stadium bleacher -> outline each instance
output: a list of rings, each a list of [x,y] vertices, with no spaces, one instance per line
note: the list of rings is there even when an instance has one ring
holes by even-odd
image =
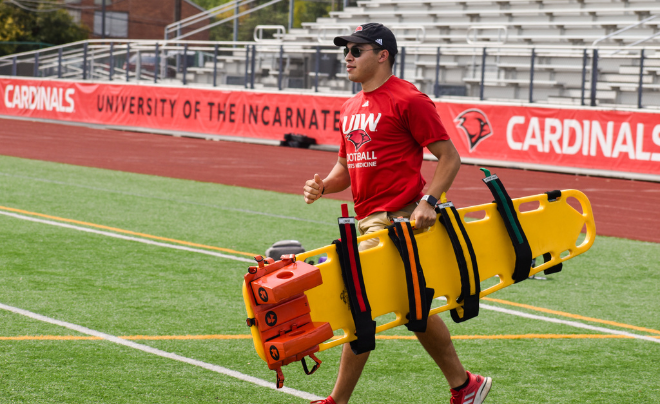
[[[139,53],[153,57],[157,41],[115,41],[111,51],[109,41],[88,41],[83,55],[83,44],[73,44],[58,55],[58,48],[0,58],[0,74],[36,75],[41,77],[83,78],[101,80],[150,81],[264,89],[350,93],[357,90],[342,72],[342,55],[332,44],[333,36],[350,33],[359,24],[376,21],[388,25],[397,35],[400,48],[394,73],[410,81],[427,94],[439,97],[462,97],[469,101],[477,99],[529,101],[541,103],[655,107],[660,104],[660,21],[660,3],[643,0],[361,0],[354,5],[288,31],[273,26],[261,27],[253,42],[225,43],[186,41],[160,41],[159,53],[176,67],[176,77],[169,77],[162,65],[159,78],[146,66],[124,67],[124,60]],[[271,39],[263,39],[264,28],[275,32]],[[183,68],[183,52],[187,59]]]

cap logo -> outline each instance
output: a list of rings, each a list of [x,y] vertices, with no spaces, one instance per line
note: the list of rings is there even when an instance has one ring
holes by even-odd
[[[363,27],[362,26],[358,26],[355,30],[354,32],[359,32],[363,30]]]
[[[376,39],[375,42],[382,46],[382,39]]]

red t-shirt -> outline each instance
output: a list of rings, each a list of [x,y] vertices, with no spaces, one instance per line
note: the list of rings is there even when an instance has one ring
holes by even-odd
[[[338,156],[347,158],[347,162],[357,219],[361,219],[375,212],[399,210],[422,197],[422,190],[426,182],[421,174],[424,147],[436,141],[448,140],[449,138],[433,102],[412,84],[392,75],[382,86],[371,92],[360,92],[343,104],[340,117],[343,135]]]

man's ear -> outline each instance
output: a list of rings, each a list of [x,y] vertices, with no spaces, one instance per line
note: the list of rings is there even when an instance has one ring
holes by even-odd
[[[378,62],[381,63],[388,61],[389,55],[389,51],[384,49],[385,50],[382,50],[379,56]]]

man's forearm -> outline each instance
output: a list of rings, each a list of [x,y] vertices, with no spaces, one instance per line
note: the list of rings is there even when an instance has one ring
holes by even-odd
[[[433,178],[426,193],[434,196],[439,200],[442,193],[448,191],[456,176],[460,168],[461,161],[458,153],[450,141],[445,141],[449,143],[437,142],[429,146],[429,150],[438,158],[438,163],[435,170]]]
[[[336,164],[328,175],[323,181],[324,188],[323,193],[326,194],[340,192],[344,190],[350,186],[350,177],[345,162],[342,164],[341,158]]]

